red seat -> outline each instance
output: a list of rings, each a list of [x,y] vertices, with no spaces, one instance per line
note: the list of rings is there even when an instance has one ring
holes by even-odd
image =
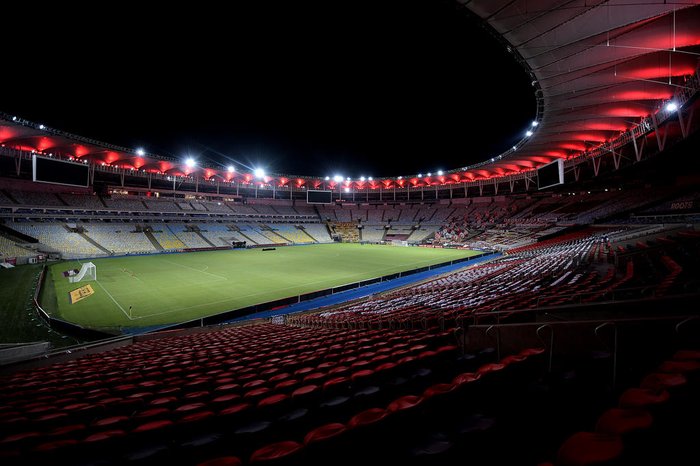
[[[282,441],[265,446],[255,451],[250,458],[250,463],[256,463],[271,462],[286,459],[298,453],[303,447],[301,444],[293,441]]]
[[[331,423],[319,427],[308,432],[304,438],[304,444],[307,445],[336,437],[347,431],[346,426],[340,423]]]
[[[424,398],[430,398],[435,396],[444,395],[456,391],[457,386],[453,384],[442,383],[440,384],[436,384],[432,386],[427,388],[424,392]]]
[[[480,373],[463,373],[456,376],[452,381],[453,384],[459,386],[473,382],[480,379]]]
[[[684,374],[687,373],[694,372],[700,369],[700,362],[693,360],[671,360],[669,361],[665,361],[660,365],[658,370],[661,372],[670,373],[680,373]]]
[[[92,444],[117,438],[125,436],[126,434],[123,430],[115,429],[113,430],[109,430],[93,434],[89,436],[82,441],[85,443]]]
[[[303,386],[297,389],[292,392],[292,398],[295,399],[304,398],[312,395],[319,392],[320,390],[319,386],[312,384],[310,385]]]
[[[164,429],[173,425],[173,422],[169,420],[159,420],[150,422],[140,425],[133,430],[134,433],[140,433],[156,431],[162,429]]]
[[[114,416],[110,417],[99,419],[93,422],[92,425],[93,427],[106,428],[112,428],[117,425],[124,424],[129,422],[129,418],[126,416]]]
[[[271,407],[280,404],[289,399],[289,396],[285,394],[275,394],[262,399],[258,403],[258,408]]]
[[[388,411],[393,413],[394,412],[402,411],[414,408],[418,406],[423,403],[423,398],[419,396],[407,395],[396,399],[389,404],[387,408]]]
[[[658,391],[641,388],[632,388],[625,391],[620,397],[619,402],[619,406],[623,408],[638,408],[664,403],[669,400],[669,393],[665,390]]]
[[[386,410],[378,408],[373,408],[363,411],[352,417],[348,423],[348,428],[356,428],[366,426],[377,423],[385,418],[388,414]]]
[[[240,466],[242,463],[240,459],[236,457],[230,456],[226,456],[228,457],[224,457],[214,458],[200,463],[196,466]]]
[[[581,466],[599,464],[611,461],[617,458],[621,455],[623,448],[623,444],[620,436],[600,433],[579,432],[568,438],[560,448],[557,455],[556,466]]]
[[[652,373],[645,377],[640,385],[641,388],[650,389],[655,391],[677,387],[685,385],[687,381],[686,377],[681,374],[671,373]]]
[[[252,407],[249,403],[241,403],[234,405],[220,411],[219,414],[223,416],[232,416],[237,415],[248,410]]]
[[[595,428],[596,432],[603,433],[621,435],[634,430],[645,429],[651,427],[652,421],[652,416],[648,411],[641,409],[630,409],[612,408],[603,413],[598,420]]]
[[[35,451],[44,453],[51,452],[55,450],[75,445],[79,442],[74,439],[63,439],[65,440],[60,440],[49,442],[44,443],[37,445],[34,449]]]

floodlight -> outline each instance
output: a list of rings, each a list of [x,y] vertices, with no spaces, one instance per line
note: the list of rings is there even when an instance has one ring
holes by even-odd
[[[678,109],[678,105],[675,102],[671,101],[666,106],[666,110],[669,112],[673,112],[677,110]]]
[[[185,161],[185,165],[190,168],[194,167],[196,164],[195,160],[191,157],[188,157]]]
[[[531,125],[533,126],[531,127],[535,127],[538,126],[539,122],[537,121],[532,121]]]
[[[227,170],[230,174],[231,173],[235,172],[235,167],[231,165],[230,164],[227,168]]]
[[[360,181],[364,182],[366,179],[364,176],[361,176],[360,179]]]
[[[335,175],[333,178],[334,181],[337,182],[341,182],[343,179],[344,178],[340,175]]]
[[[143,148],[138,148],[136,151],[136,155],[141,157],[145,155],[145,152]]]
[[[438,170],[437,174],[439,175],[437,176],[441,176],[443,175],[443,171],[442,170]]]
[[[529,137],[533,135],[533,131],[529,130],[527,130],[526,133],[526,137]]]
[[[265,173],[264,169],[260,168],[256,168],[254,171],[254,176],[259,179],[261,179],[265,177]]]

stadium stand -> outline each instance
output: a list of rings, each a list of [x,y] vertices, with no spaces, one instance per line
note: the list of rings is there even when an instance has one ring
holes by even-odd
[[[196,231],[189,230],[188,225],[180,224],[172,224],[172,223],[165,226],[181,241],[186,248],[208,248],[212,246]]]
[[[0,255],[3,259],[8,258],[17,258],[35,256],[36,252],[22,247],[18,245],[10,239],[0,235]]]
[[[129,197],[114,196],[110,197],[104,198],[104,201],[108,208],[113,209],[129,211],[140,211],[147,210],[147,207],[141,200],[134,197]]]
[[[20,204],[31,206],[61,206],[65,205],[57,196],[56,194],[37,191],[16,191],[11,194]]]
[[[64,201],[66,205],[77,207],[81,207],[91,209],[104,209],[105,205],[101,201],[99,197],[95,195],[77,194],[59,194],[59,197]]]
[[[151,252],[157,251],[148,239],[143,232],[135,230],[135,225],[126,223],[113,223],[109,224],[105,223],[91,223],[82,225],[85,230],[87,235],[103,247],[114,254],[125,254]]]
[[[40,242],[63,253],[65,257],[72,258],[76,258],[93,257],[105,255],[104,251],[98,248],[77,233],[70,232],[64,224],[54,223],[15,223],[10,226],[15,230],[37,239]]]

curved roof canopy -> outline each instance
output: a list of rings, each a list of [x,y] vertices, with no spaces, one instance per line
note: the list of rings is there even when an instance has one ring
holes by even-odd
[[[442,173],[389,178],[333,181],[317,177],[271,174],[256,178],[253,173],[230,172],[226,167],[189,166],[183,161],[151,154],[140,154],[137,150],[116,146],[51,129],[10,115],[0,114],[0,142],[3,146],[81,159],[95,164],[176,176],[196,176],[211,180],[252,183],[256,182],[312,188],[341,186],[358,189],[399,188],[450,184],[496,178],[528,172],[552,160],[585,157],[593,151],[631,131],[673,99],[697,71],[700,57],[700,1],[620,0],[459,0],[459,4],[479,17],[529,73],[538,102],[537,120],[531,128],[523,128],[523,139],[509,151],[478,164]]]

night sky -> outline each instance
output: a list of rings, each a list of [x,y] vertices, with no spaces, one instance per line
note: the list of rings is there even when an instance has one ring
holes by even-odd
[[[81,10],[72,12],[44,10],[32,13],[31,45],[22,43],[29,23],[22,21],[9,22],[3,32],[6,38],[1,110],[60,129],[112,143],[179,158],[191,155],[202,162],[243,167],[264,166],[268,172],[306,175],[393,176],[455,168],[482,161],[514,145],[535,115],[534,92],[525,73],[504,48],[453,2],[445,0],[359,1],[347,2],[251,2],[230,13],[211,7],[169,8],[167,13],[151,16],[139,11],[116,10],[110,14]],[[89,52],[96,45],[100,53]]]

